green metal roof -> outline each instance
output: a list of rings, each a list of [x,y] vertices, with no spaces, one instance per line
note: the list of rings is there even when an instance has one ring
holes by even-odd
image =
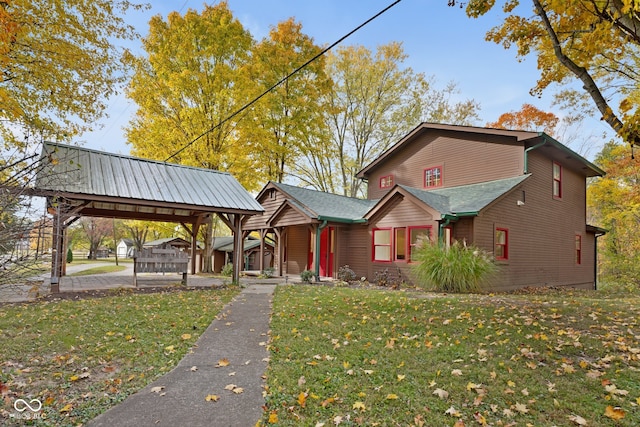
[[[375,200],[367,200],[343,196],[274,182],[272,184],[280,190],[293,198],[292,202],[301,208],[313,218],[320,219],[324,218],[339,222],[351,222],[361,220],[367,211],[373,207],[377,201]]]
[[[54,191],[64,193],[115,198],[123,200],[157,202],[201,207],[205,210],[215,211],[221,209],[260,213],[264,211],[262,207],[246,189],[229,173],[162,162],[87,149],[82,147],[45,142],[41,157],[41,168],[36,179],[36,189]]]
[[[432,190],[423,190],[399,185],[399,186],[442,214],[452,214],[461,213],[478,212],[497,199],[508,192],[528,178],[530,174],[515,177],[447,188],[443,188]]]

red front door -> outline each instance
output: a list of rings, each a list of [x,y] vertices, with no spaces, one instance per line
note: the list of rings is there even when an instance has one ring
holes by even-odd
[[[333,227],[326,227],[321,231],[320,240],[319,275],[325,277],[332,277],[333,269],[335,230]],[[315,270],[315,258],[314,254],[315,250],[315,245],[312,245],[309,252],[309,265],[311,266],[311,270]],[[315,239],[311,239],[312,243]]]
[[[320,275],[326,277],[332,277],[333,267],[333,262],[334,250],[333,252],[334,228],[332,227],[327,227],[322,230],[320,238]]]

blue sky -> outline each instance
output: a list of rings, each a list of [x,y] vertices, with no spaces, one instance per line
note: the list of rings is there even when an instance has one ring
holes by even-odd
[[[402,42],[408,60],[404,63],[415,71],[434,77],[439,88],[452,81],[458,85],[460,99],[473,98],[481,105],[479,126],[495,120],[504,112],[519,110],[523,103],[530,103],[545,111],[554,111],[559,117],[563,113],[552,105],[552,92],[548,91],[539,99],[530,95],[529,91],[535,84],[538,74],[535,56],[518,62],[514,51],[484,40],[487,31],[501,22],[503,16],[499,7],[489,15],[476,19],[468,18],[460,7],[447,7],[447,0],[403,0],[344,41],[343,45],[364,45],[374,52],[377,46],[396,41]],[[259,40],[266,36],[270,28],[279,22],[292,17],[302,24],[303,31],[314,39],[318,45],[330,45],[359,25],[395,1],[387,0],[228,0],[228,4],[235,17]],[[121,93],[108,100],[110,117],[100,121],[102,128],[78,138],[88,147],[116,153],[129,154],[123,129],[135,111],[136,106]],[[125,19],[136,26],[141,35],[147,34],[149,18],[159,14],[165,18],[170,11],[179,11],[184,14],[188,9],[201,10],[203,2],[191,0],[151,0],[152,8],[144,12],[130,12]],[[586,122],[584,132],[600,134],[609,130],[600,120],[593,119]],[[131,47],[139,53],[143,53],[137,42]],[[591,158],[597,151],[584,154]]]

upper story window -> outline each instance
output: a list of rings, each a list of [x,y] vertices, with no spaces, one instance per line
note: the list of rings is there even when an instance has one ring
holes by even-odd
[[[424,170],[424,187],[427,188],[437,187],[442,185],[442,168],[443,167],[439,166],[428,168]]]
[[[388,175],[380,178],[379,184],[379,188],[383,189],[385,188],[389,188],[393,186],[393,175]]]
[[[553,162],[553,197],[558,199],[562,198],[562,176],[563,174],[562,167],[559,163]]]

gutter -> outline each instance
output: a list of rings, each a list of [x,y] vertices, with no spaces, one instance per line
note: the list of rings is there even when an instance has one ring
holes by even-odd
[[[318,221],[329,222],[334,222],[352,224],[363,224],[367,223],[367,220],[363,218],[353,219],[342,218],[322,215],[317,216]]]
[[[469,211],[467,212],[460,212],[453,214],[441,214],[442,218],[444,221],[439,224],[438,234],[438,238],[439,242],[443,243],[444,235],[444,228],[450,224],[451,222],[455,222],[459,219],[465,217],[472,217],[480,215],[478,211]]]
[[[528,148],[524,150],[524,174],[528,174],[528,153],[531,151],[541,147],[547,143],[547,141],[546,134],[542,133],[538,134],[543,138],[543,142]]]

